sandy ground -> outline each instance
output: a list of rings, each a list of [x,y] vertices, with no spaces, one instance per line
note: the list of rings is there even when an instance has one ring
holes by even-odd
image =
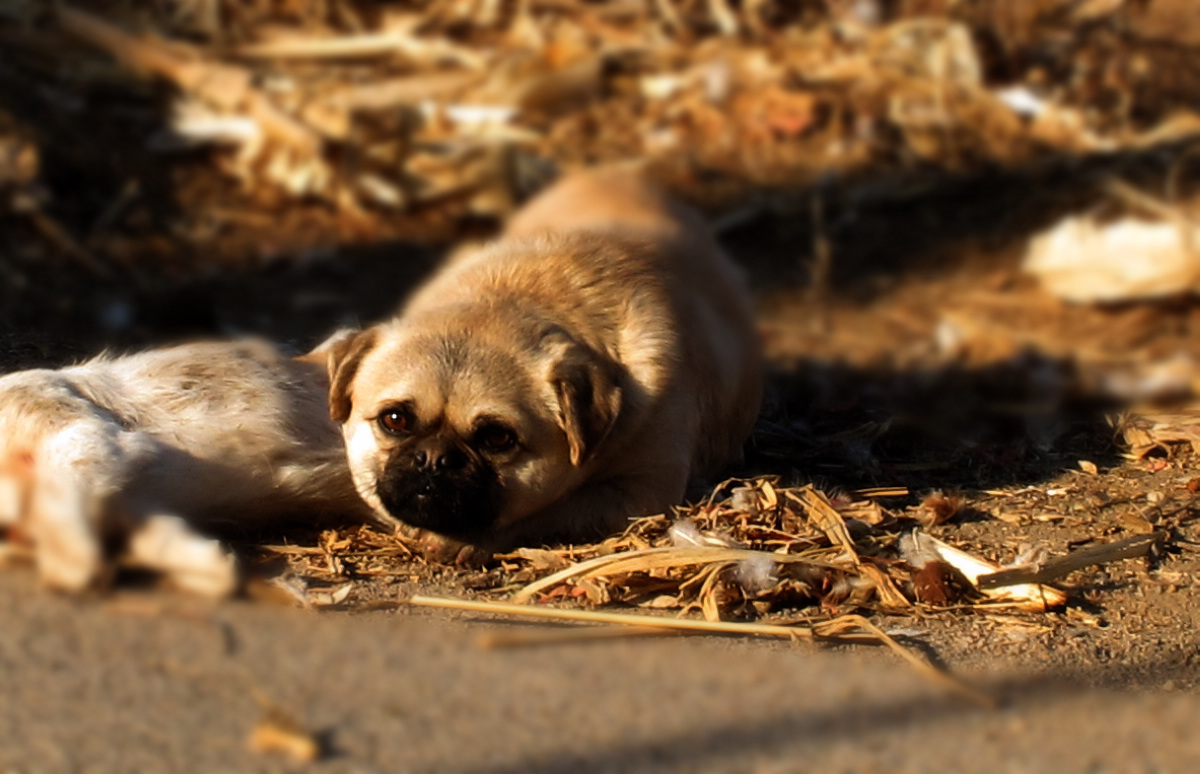
[[[0,575],[0,770],[7,772],[325,771],[330,772],[804,772],[1188,772],[1200,765],[1200,744],[1192,730],[1200,696],[1157,684],[1107,684],[1104,667],[1075,672],[1010,658],[976,683],[1001,698],[999,708],[985,709],[947,693],[882,650],[829,651],[807,644],[703,638],[662,638],[490,650],[479,647],[479,635],[513,626],[410,609],[362,614],[320,614],[245,603],[210,607],[191,599],[126,591],[106,600],[71,600],[38,592],[26,573]],[[280,709],[324,740],[329,752],[321,761],[305,765],[249,750],[247,742],[266,703]]]

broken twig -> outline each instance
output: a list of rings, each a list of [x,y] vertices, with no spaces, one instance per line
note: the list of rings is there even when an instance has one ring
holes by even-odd
[[[1133,537],[1101,545],[1083,548],[1035,567],[1019,567],[979,576],[976,583],[980,590],[993,589],[1021,584],[1042,584],[1054,581],[1082,568],[1098,564],[1146,555],[1153,547],[1166,541],[1170,535],[1165,530]]]

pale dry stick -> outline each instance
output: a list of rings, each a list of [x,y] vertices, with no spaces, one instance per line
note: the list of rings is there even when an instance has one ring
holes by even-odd
[[[398,543],[396,548],[389,548],[337,551],[333,552],[339,557],[350,558],[377,557],[391,557],[395,556],[410,557],[414,555],[412,550],[403,545]],[[326,553],[324,548],[316,546],[280,545],[268,544],[255,546],[260,550],[283,555],[318,556]]]
[[[480,71],[488,67],[487,57],[443,40],[426,41],[399,31],[391,31],[333,38],[294,37],[241,46],[234,52],[241,57],[251,59],[281,59],[372,58],[387,55],[400,54],[419,61],[447,60],[472,70]]]
[[[1166,541],[1170,534],[1164,530],[1151,533],[1096,546],[1089,546],[1048,561],[1034,567],[1017,567],[979,576],[976,580],[977,587],[981,590],[995,589],[1014,585],[1033,584],[1044,584],[1065,576],[1076,570],[1098,564],[1146,555],[1156,546]]]
[[[853,490],[853,494],[866,498],[899,497],[910,495],[910,489],[906,487],[897,487],[883,486],[881,487],[872,487]]]
[[[590,575],[601,569],[605,570],[607,574],[619,574],[657,569],[766,557],[779,564],[802,563],[829,569],[848,569],[844,566],[830,562],[825,562],[800,555],[779,554],[761,551],[703,546],[651,548],[598,557],[572,566],[534,582],[517,592],[512,598],[513,603],[519,604],[529,601],[536,594],[568,579]]]
[[[767,624],[720,622],[595,611],[537,607],[518,604],[433,597],[416,594],[407,600],[410,605],[461,610],[499,615],[560,620],[590,623],[605,623],[626,626],[721,634],[732,634],[783,637],[794,639],[812,639],[815,635],[812,628],[789,627]],[[877,642],[874,636],[865,635],[848,641],[870,643]]]
[[[412,605],[512,616],[610,624],[687,632],[733,635],[746,635],[800,639],[831,639],[843,642],[854,642],[885,645],[900,656],[920,673],[974,702],[986,707],[994,707],[994,700],[926,662],[905,648],[865,618],[855,615],[844,616],[809,628],[751,623],[709,621],[594,611],[532,607],[524,605],[414,595],[407,600]],[[852,625],[863,631],[854,633],[823,634],[818,628],[830,631],[843,629],[847,625]]]
[[[231,110],[243,104],[252,88],[250,74],[240,68],[205,61],[196,56],[187,56],[159,41],[139,37],[127,32],[96,15],[60,4],[56,9],[57,20],[61,27],[69,33],[104,51],[130,70],[167,79],[183,90],[218,108]]]
[[[266,544],[258,547],[262,550],[277,554],[290,555],[319,555],[323,553],[322,548],[314,546],[284,545],[278,545]]]
[[[480,79],[480,74],[475,72],[452,71],[441,73],[430,73],[379,80],[364,84],[352,84],[341,86],[327,98],[328,102],[344,109],[383,110],[406,105],[416,105],[429,100],[437,100],[476,84]]]
[[[882,569],[873,565],[864,563],[857,568],[861,576],[873,584],[881,606],[881,610],[886,612],[905,611],[912,607],[912,603],[901,593],[892,580]]]

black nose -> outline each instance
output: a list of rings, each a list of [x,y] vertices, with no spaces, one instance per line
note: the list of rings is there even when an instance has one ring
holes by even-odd
[[[447,448],[443,449],[418,449],[414,454],[414,462],[417,469],[424,472],[448,472],[461,470],[466,466],[467,458],[465,453],[455,448]]]

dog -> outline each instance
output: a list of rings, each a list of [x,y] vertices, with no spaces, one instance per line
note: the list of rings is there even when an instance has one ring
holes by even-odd
[[[342,425],[351,472],[360,494],[380,516],[401,520],[426,540],[426,553],[445,562],[474,563],[496,551],[533,543],[592,539],[622,530],[631,518],[662,512],[681,502],[690,481],[717,473],[738,456],[756,418],[761,398],[762,368],[750,293],[739,270],[723,253],[699,216],[631,172],[609,169],[568,175],[519,210],[496,241],[460,251],[408,300],[397,317],[340,340],[329,353],[331,417]]]
[[[347,467],[341,433],[327,411],[328,379],[323,345],[306,356],[291,359],[264,341],[190,343],[121,357],[105,357],[58,370],[28,370],[0,377],[0,526],[31,541],[39,579],[51,588],[76,592],[106,583],[120,562],[163,573],[183,589],[218,598],[236,591],[239,581],[235,557],[205,531],[267,524],[270,520],[329,516],[360,520],[374,515],[357,494]]]

